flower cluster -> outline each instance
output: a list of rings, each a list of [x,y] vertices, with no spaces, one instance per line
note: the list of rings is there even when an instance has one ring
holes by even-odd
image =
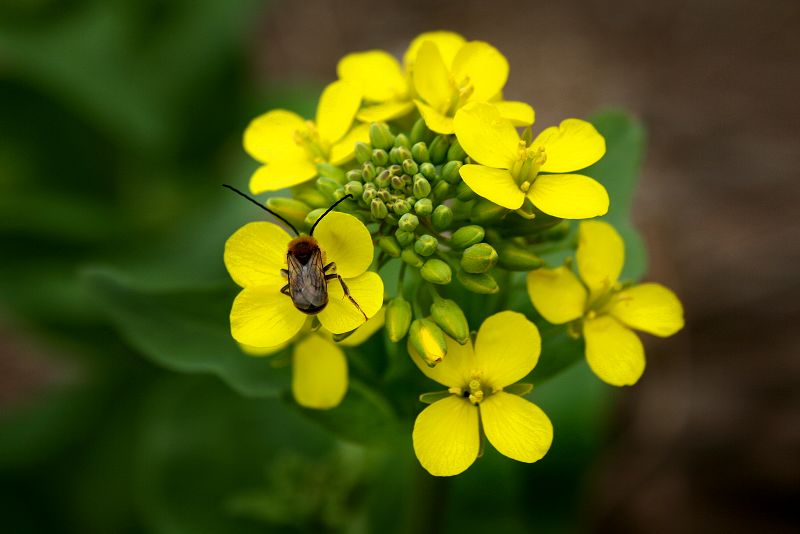
[[[338,63],[338,79],[323,90],[313,122],[287,110],[271,110],[251,122],[244,135],[245,150],[262,164],[249,180],[252,194],[290,189],[290,197],[269,197],[264,206],[284,221],[310,235],[293,238],[274,222],[251,222],[232,235],[225,248],[225,265],[241,291],[231,310],[231,335],[251,354],[263,354],[293,344],[293,393],[298,403],[311,408],[333,408],[343,399],[347,388],[347,360],[341,347],[353,347],[381,329],[390,343],[406,342],[411,358],[422,373],[448,389],[420,396],[429,406],[418,415],[413,432],[413,445],[421,464],[433,475],[455,475],[472,465],[485,438],[502,454],[523,462],[535,462],[548,452],[554,431],[546,414],[523,397],[533,386],[516,383],[530,374],[540,356],[541,342],[535,320],[564,326],[572,336],[585,339],[586,361],[598,377],[611,385],[631,385],[642,375],[645,359],[641,342],[631,328],[666,337],[683,328],[683,310],[677,297],[662,285],[620,283],[625,244],[611,224],[598,220],[579,222],[575,259],[580,279],[572,271],[573,260],[549,266],[539,253],[546,247],[575,248],[573,221],[606,215],[610,201],[606,188],[586,171],[606,154],[606,140],[590,122],[570,117],[533,135],[534,111],[529,104],[502,99],[510,68],[502,53],[486,42],[466,40],[453,32],[428,32],[413,39],[401,61],[380,50],[349,54]],[[498,293],[508,295],[525,285],[536,313],[523,314],[506,309],[510,299],[486,297]],[[476,301],[481,312],[464,313]]]

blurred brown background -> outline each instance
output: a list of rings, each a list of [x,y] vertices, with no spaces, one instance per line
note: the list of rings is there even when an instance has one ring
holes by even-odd
[[[470,39],[487,39],[508,56],[512,71],[505,96],[530,102],[537,110],[537,123],[543,127],[568,116],[584,117],[602,107],[617,106],[632,110],[647,126],[649,142],[635,208],[636,222],[647,240],[651,257],[650,277],[676,289],[686,305],[687,329],[667,343],[648,339],[649,370],[636,388],[620,391],[613,447],[597,468],[591,495],[586,495],[586,527],[591,530],[652,532],[699,531],[796,531],[800,491],[800,343],[793,327],[800,319],[800,285],[797,274],[800,252],[799,182],[800,1],[730,1],[614,2],[563,0],[559,2],[382,1],[280,2],[258,32],[257,69],[270,79],[334,79],[336,62],[345,52],[385,47],[400,55],[410,36],[431,29],[454,29]]]

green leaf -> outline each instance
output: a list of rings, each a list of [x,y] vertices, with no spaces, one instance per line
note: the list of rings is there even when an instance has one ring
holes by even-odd
[[[149,291],[137,288],[117,274],[102,270],[88,270],[83,274],[101,309],[129,343],[154,363],[175,371],[187,373],[202,373],[215,375],[241,394],[251,397],[276,397],[290,385],[289,367],[273,368],[270,359],[244,355],[230,335],[228,312],[234,295],[230,287]]]

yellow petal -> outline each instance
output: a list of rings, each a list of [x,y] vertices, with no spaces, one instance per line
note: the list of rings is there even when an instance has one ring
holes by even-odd
[[[243,142],[245,150],[254,158],[263,163],[288,159],[301,159],[305,157],[305,152],[295,141],[295,132],[306,130],[305,120],[295,113],[286,110],[276,109],[263,114],[252,121],[245,130]]]
[[[252,176],[250,182],[250,189],[253,194],[258,194],[264,192],[280,190],[303,183],[315,177],[317,174],[316,166],[311,162],[306,159],[298,159],[296,160],[279,160],[260,167],[255,172]]]
[[[385,321],[385,307],[383,307],[364,324],[361,326],[352,334],[338,343],[338,345],[349,347],[355,347],[365,342],[373,335],[383,328]]]
[[[629,327],[663,337],[671,336],[683,328],[684,324],[682,304],[676,295],[669,289],[659,284],[653,283],[646,283],[629,288],[615,295],[609,308],[609,312],[620,321]]]
[[[509,64],[505,57],[494,47],[485,42],[479,41],[472,41],[463,45],[458,51],[452,63],[451,73],[459,87],[467,83],[472,84],[473,90],[469,101],[487,101],[501,91],[507,81],[509,70]]]
[[[330,158],[330,163],[336,165],[344,163],[353,158],[354,154],[355,144],[359,142],[369,142],[369,124],[359,124],[351,130],[338,142],[331,147]]]
[[[374,248],[371,235],[366,227],[354,216],[344,213],[332,211],[321,220],[314,230],[314,235],[325,255],[325,262],[336,262],[336,272],[344,278],[350,278],[360,275],[369,267],[373,260]]]
[[[462,346],[449,336],[445,336],[447,347],[447,353],[440,363],[433,367],[429,367],[409,342],[407,346],[410,356],[421,372],[431,379],[445,386],[461,388],[468,384],[472,374],[476,369],[475,356],[471,340]]]
[[[264,356],[268,356],[280,351],[286,347],[288,343],[283,343],[275,346],[265,347],[257,347],[243,344],[239,344],[240,349],[249,356],[259,357]]]
[[[321,139],[332,144],[340,140],[349,130],[361,103],[361,94],[354,86],[344,81],[340,80],[328,85],[323,91],[317,108],[316,119],[316,125]]]
[[[460,167],[460,174],[464,182],[478,195],[508,209],[517,209],[521,207],[526,195],[520,190],[509,171],[504,169],[497,169],[480,165],[468,164]]]
[[[449,396],[430,405],[421,412],[415,422],[412,436],[415,453],[421,464],[432,476],[453,476],[465,471],[477,458],[480,443],[478,409],[466,400],[455,396]]]
[[[440,53],[445,64],[449,68],[452,64],[453,60],[460,47],[465,43],[465,39],[460,35],[456,33],[447,31],[436,31],[432,32],[426,32],[413,39],[404,55],[404,62],[407,69],[414,65],[420,47],[424,42],[429,41],[436,45]]]
[[[544,147],[547,158],[541,169],[544,172],[570,172],[585,168],[601,159],[605,152],[605,140],[590,123],[577,119],[566,119],[557,127],[553,126],[544,130],[532,143],[533,148]]]
[[[276,286],[280,287],[286,283],[281,274],[281,269],[286,268],[286,255],[291,237],[281,228],[275,224],[267,222],[250,222],[239,229],[226,240],[224,252],[224,263],[232,279],[241,287],[264,285]]]
[[[347,362],[343,351],[332,342],[316,334],[311,334],[300,341],[294,346],[292,365],[292,392],[297,403],[304,407],[318,409],[326,409],[335,407],[341,402],[347,390],[348,382],[348,373]]]
[[[589,366],[596,375],[605,382],[615,386],[631,385],[637,382],[644,370],[645,364],[644,350],[641,342],[635,333],[610,316],[603,315],[594,319],[584,321],[583,329],[586,345],[586,355]]]
[[[406,115],[414,109],[414,103],[409,100],[405,101],[391,101],[380,104],[363,107],[357,114],[357,119],[361,121],[369,123],[374,122],[382,122],[392,120]]]
[[[510,169],[517,158],[519,149],[519,136],[510,121],[501,117],[499,109],[495,105],[479,102],[466,105],[457,111],[453,123],[459,143],[465,151],[475,162],[491,167],[503,169]]]
[[[364,317],[350,300],[344,294],[340,281],[335,279],[328,282],[328,289],[329,301],[327,305],[318,315],[319,320],[324,328],[335,334],[345,333],[351,331],[365,323]],[[381,277],[373,272],[365,272],[359,276],[343,280],[349,289],[351,295],[368,317],[374,316],[382,306],[383,300],[383,283]]]
[[[519,396],[504,392],[498,392],[485,399],[480,405],[480,413],[484,431],[489,442],[502,454],[517,461],[532,463],[538,461],[548,452],[553,440],[553,426],[546,414],[536,405]]]
[[[297,334],[305,322],[307,316],[302,313],[295,308],[290,297],[279,292],[280,285],[249,287],[241,291],[234,300],[230,316],[231,332],[234,339],[241,344],[260,347],[266,347],[278,345],[286,342]]]
[[[420,97],[436,110],[440,112],[446,111],[450,105],[454,89],[451,83],[449,72],[436,45],[431,42],[423,42],[419,49],[414,68],[414,86]]]
[[[390,54],[381,50],[368,51],[348,54],[341,59],[336,67],[339,78],[352,84],[361,91],[365,100],[372,102],[382,102],[405,97],[407,93],[406,79],[398,61]]]
[[[449,117],[430,106],[419,100],[415,100],[413,101],[429,129],[440,134],[450,134],[454,133],[453,117]]]
[[[499,110],[500,116],[510,121],[513,126],[529,126],[535,122],[535,113],[533,108],[529,105],[523,102],[511,101],[500,101],[491,103]]]
[[[576,256],[578,271],[594,297],[607,292],[617,281],[624,265],[624,243],[614,227],[604,221],[582,221],[579,228],[579,241]]]
[[[583,219],[603,215],[608,212],[609,198],[606,189],[598,182],[586,176],[574,174],[555,174],[551,175],[541,175],[537,177],[527,195],[534,205],[542,211],[553,216],[566,219]]]
[[[487,318],[480,327],[475,344],[476,367],[482,372],[482,376],[494,389],[498,390],[516,382],[524,377],[536,366],[541,350],[541,339],[537,327],[521,313],[509,311],[503,311]],[[445,361],[450,357],[449,352]]]
[[[549,322],[553,324],[562,324],[583,316],[587,298],[586,290],[570,269],[564,266],[553,269],[542,268],[529,272],[527,278],[527,288],[529,296],[536,310]]]

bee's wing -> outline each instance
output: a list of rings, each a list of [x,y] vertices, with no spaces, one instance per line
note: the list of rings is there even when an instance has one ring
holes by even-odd
[[[327,302],[328,298],[321,251],[316,250],[307,263],[303,265],[294,257],[290,253],[287,257],[287,262],[289,269],[289,281],[292,298],[296,306],[302,309],[316,308],[324,306]]]

